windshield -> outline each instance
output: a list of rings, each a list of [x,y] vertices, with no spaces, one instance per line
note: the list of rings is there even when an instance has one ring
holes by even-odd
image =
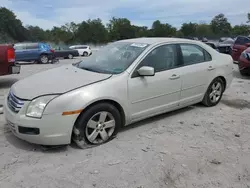
[[[111,43],[104,47],[99,50],[92,55],[80,62],[76,64],[75,65],[79,68],[84,69],[95,72],[110,74],[118,74],[126,70],[141,53],[147,48],[148,44],[143,43],[121,42],[113,42],[115,43]]]

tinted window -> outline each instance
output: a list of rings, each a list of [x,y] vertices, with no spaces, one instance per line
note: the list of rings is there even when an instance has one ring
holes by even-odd
[[[32,44],[26,44],[26,49],[38,49],[39,47],[40,46],[36,43]]]
[[[189,65],[203,62],[208,61],[212,59],[210,54],[207,52],[202,48],[196,45],[190,44],[181,44],[180,47],[182,52],[184,65]]]
[[[149,66],[154,68],[156,73],[157,72],[158,72],[174,68],[178,66],[178,62],[177,51],[176,45],[165,45],[156,48],[149,53],[143,60],[137,69],[138,69],[143,66]]]
[[[87,47],[85,46],[83,47],[79,47],[76,49],[87,49]]]
[[[244,45],[246,43],[245,39],[247,38],[243,37],[237,37],[236,42],[235,40],[235,44],[242,45]]]
[[[250,39],[248,38],[244,38],[244,44],[249,43],[250,43]]]
[[[20,45],[14,45],[14,49],[17,50],[24,50],[25,48],[25,46],[23,45],[18,44]]]

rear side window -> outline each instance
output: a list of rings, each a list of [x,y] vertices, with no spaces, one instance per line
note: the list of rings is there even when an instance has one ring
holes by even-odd
[[[24,50],[25,48],[25,46],[23,45],[14,45],[14,49],[17,50]]]
[[[81,47],[78,47],[78,49],[87,49],[87,47],[85,46]]]
[[[40,46],[36,43],[32,44],[26,44],[26,49],[38,49],[39,47]]]
[[[204,62],[209,61],[213,60],[212,59],[211,55],[205,50],[199,46],[198,45],[190,44],[180,44],[181,51],[182,53],[184,66],[186,65],[190,65]]]

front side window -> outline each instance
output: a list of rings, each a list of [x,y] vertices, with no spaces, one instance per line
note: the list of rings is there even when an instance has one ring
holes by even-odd
[[[180,46],[183,58],[184,67],[186,65],[190,65],[199,63],[209,61],[211,60],[211,55],[202,48],[199,46],[192,44],[181,44]]]
[[[143,66],[149,66],[154,68],[155,70],[155,72],[159,72],[167,70],[174,68],[178,66],[178,62],[177,51],[176,45],[168,44],[170,45],[165,45],[158,47],[153,50],[145,57],[137,68],[137,70]]]
[[[97,52],[80,62],[74,65],[78,67],[79,68],[95,72],[110,74],[118,74],[125,71],[134,61],[149,45],[145,43],[122,42],[114,42],[104,47],[99,49]]]

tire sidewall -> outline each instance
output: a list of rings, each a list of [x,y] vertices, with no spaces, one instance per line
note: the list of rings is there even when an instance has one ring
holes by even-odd
[[[115,108],[112,104],[106,103],[100,103],[89,108],[84,112],[81,114],[75,126],[79,129],[81,133],[81,138],[87,143],[85,144],[96,145],[100,145],[105,143],[109,141],[116,136],[116,135],[121,127],[121,116],[119,112],[116,107]],[[106,111],[112,114],[115,120],[115,129],[112,135],[107,141],[100,144],[94,144],[89,142],[86,136],[85,131],[87,124],[91,117],[97,113],[102,111]]]
[[[221,78],[215,78],[210,84],[206,92],[206,94],[204,100],[206,100],[206,104],[209,106],[216,106],[220,101],[223,95],[225,88],[223,87],[225,87],[223,82]],[[220,82],[220,83],[222,87],[222,92],[218,101],[214,103],[212,102],[209,96],[210,95],[210,91],[212,86],[215,82]]]

